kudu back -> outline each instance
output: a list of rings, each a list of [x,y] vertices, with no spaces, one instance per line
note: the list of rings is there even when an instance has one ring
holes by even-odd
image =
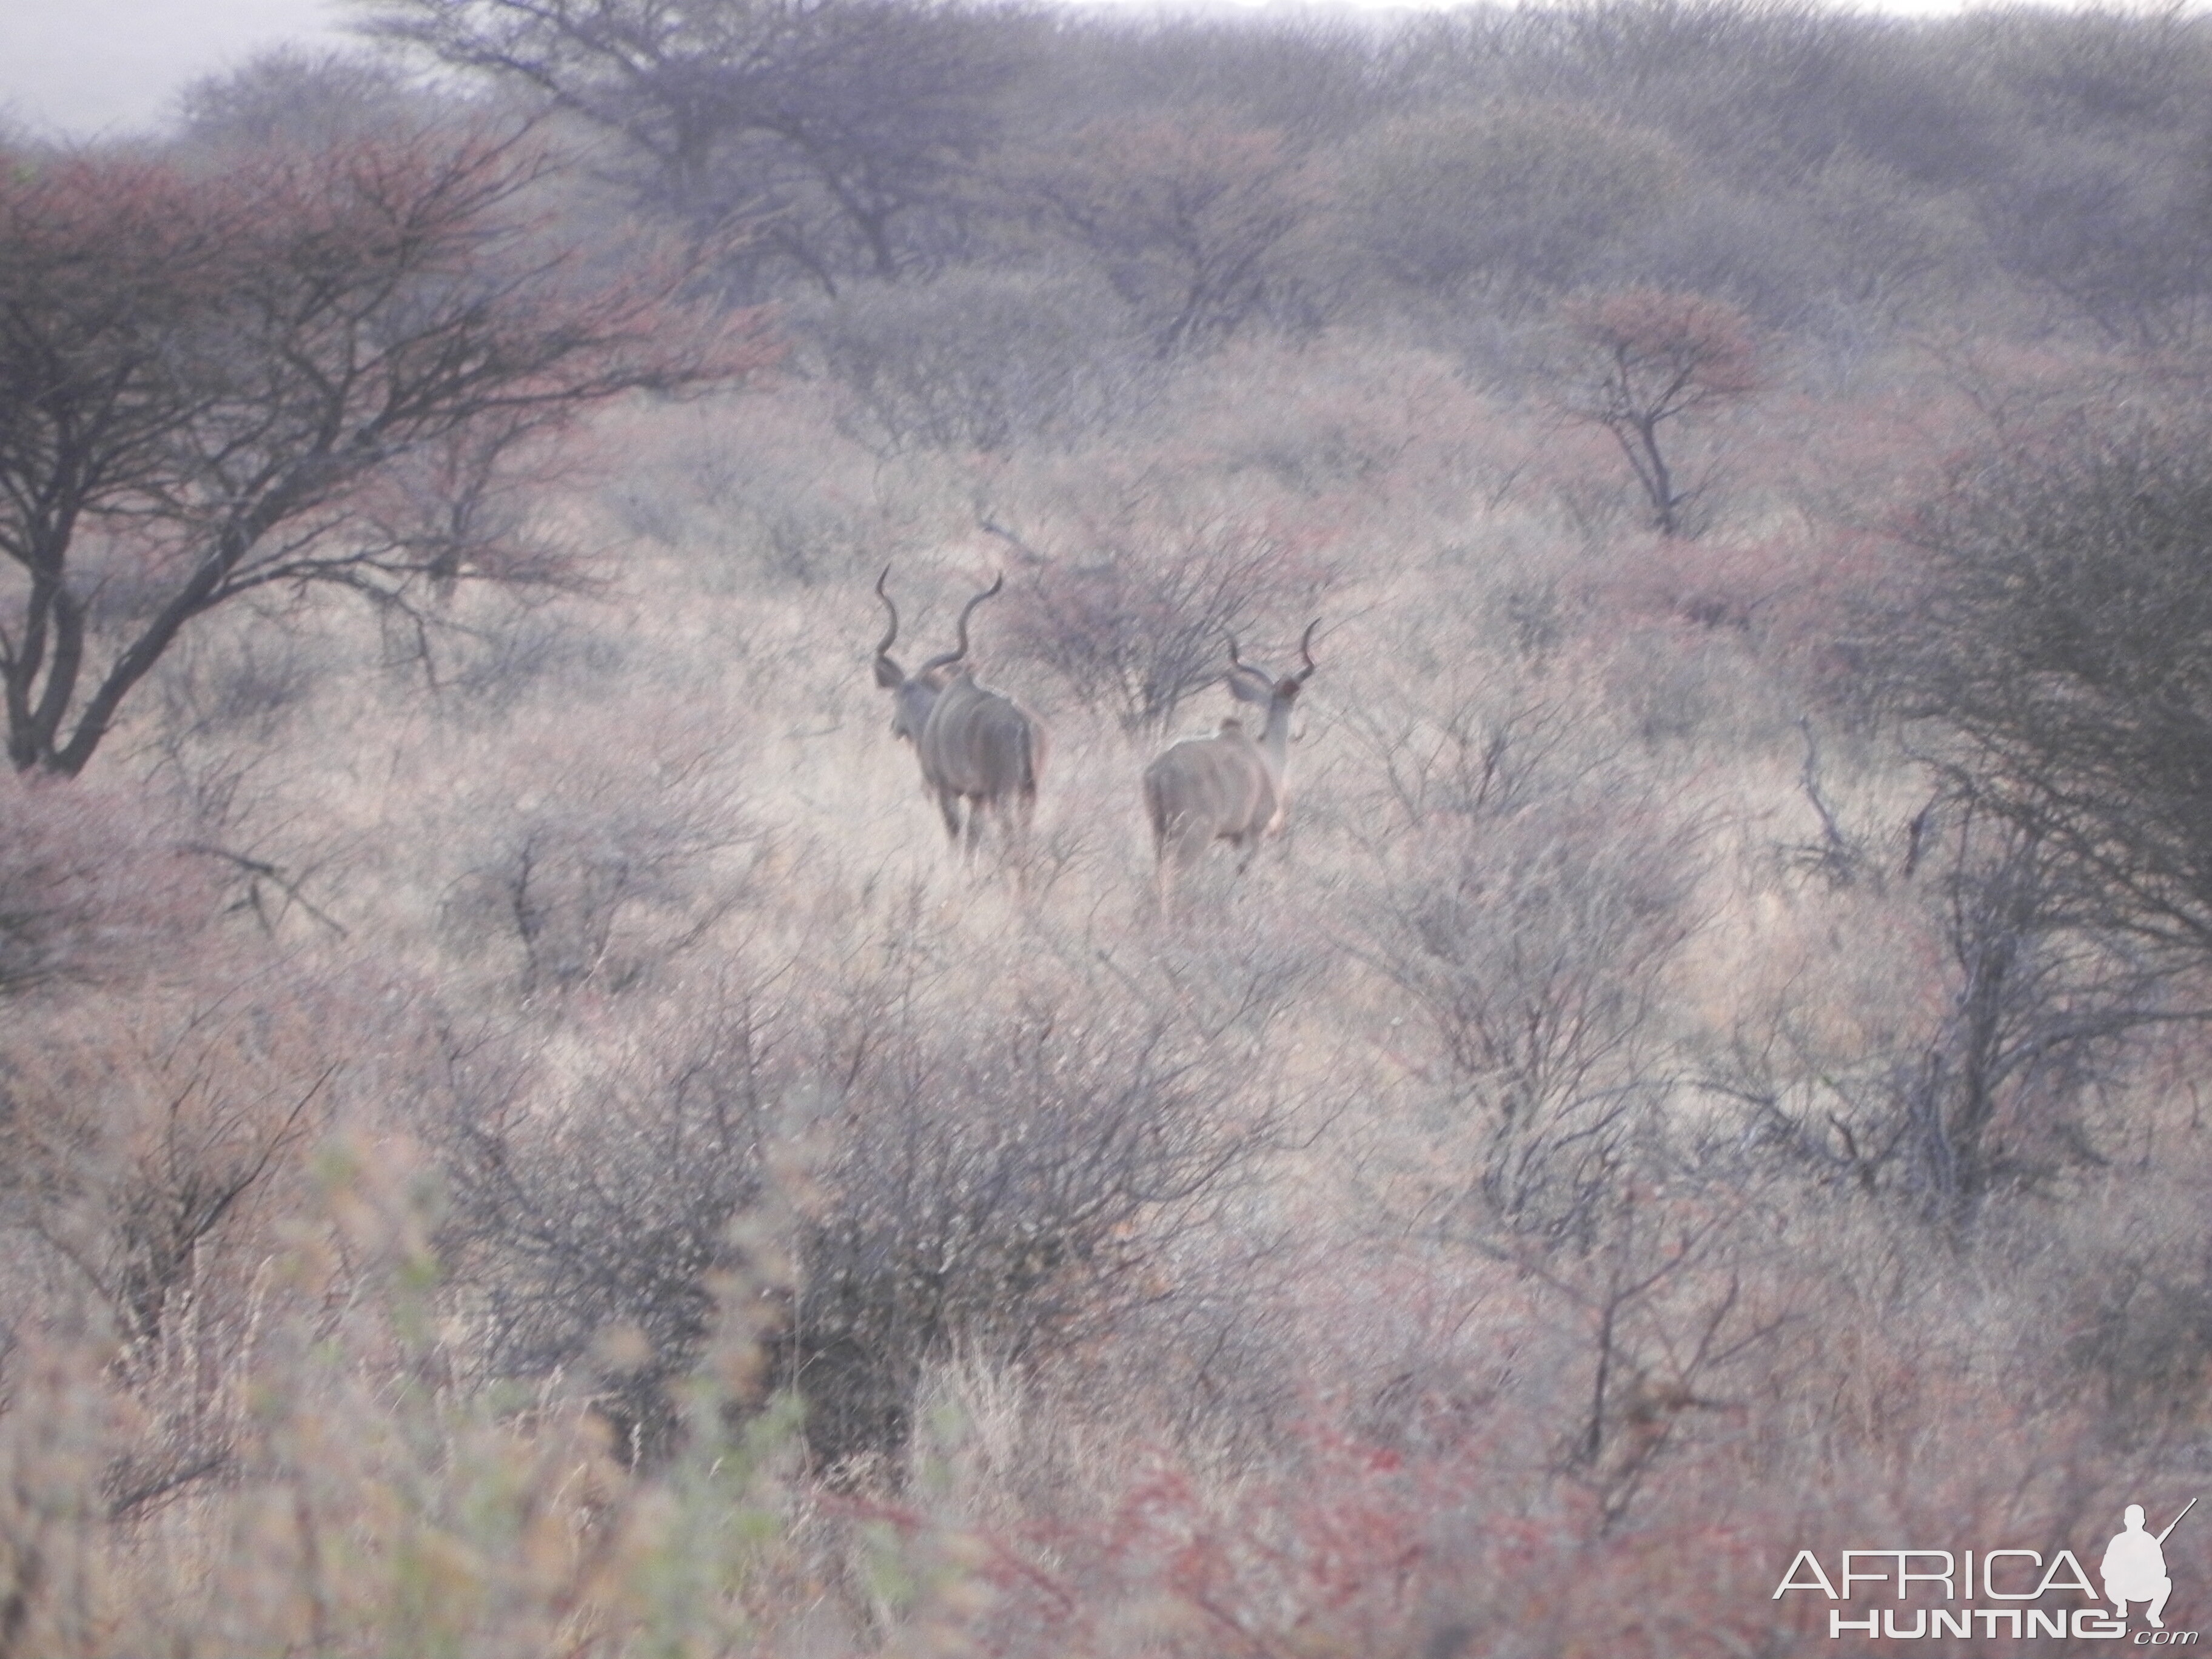
[[[938,802],[948,835],[956,846],[963,841],[964,811],[965,854],[971,859],[981,841],[984,817],[999,816],[1018,854],[1024,846],[1034,813],[1046,747],[1040,723],[1010,698],[977,684],[967,664],[969,619],[978,606],[1003,590],[1004,575],[969,601],[958,617],[956,649],[927,660],[910,676],[888,653],[899,629],[897,611],[886,590],[888,564],[875,587],[890,615],[889,628],[875,653],[874,678],[894,696],[893,735],[914,744],[926,786]]]
[[[1239,720],[1224,720],[1215,736],[1180,740],[1156,758],[1144,774],[1144,792],[1156,850],[1159,898],[1164,911],[1171,904],[1174,889],[1216,841],[1225,841],[1239,850],[1238,874],[1247,869],[1262,839],[1279,826],[1286,806],[1285,784],[1291,708],[1315,666],[1310,648],[1318,618],[1305,629],[1299,647],[1304,666],[1297,673],[1274,678],[1241,659],[1233,635],[1228,640],[1231,665],[1224,682],[1235,698],[1265,709],[1261,731],[1255,738]]]

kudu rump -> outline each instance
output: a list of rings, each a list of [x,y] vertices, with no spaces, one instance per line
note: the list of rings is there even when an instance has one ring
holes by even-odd
[[[1158,757],[1145,772],[1144,789],[1158,862],[1158,877],[1163,909],[1171,902],[1174,883],[1189,872],[1214,840],[1226,840],[1239,849],[1238,873],[1249,866],[1262,838],[1279,825],[1286,805],[1285,781],[1291,708],[1315,667],[1309,648],[1318,619],[1308,625],[1299,644],[1304,669],[1276,681],[1240,659],[1233,635],[1229,640],[1231,667],[1224,682],[1235,698],[1265,708],[1264,726],[1256,739],[1235,719],[1224,720],[1216,736],[1179,741]]]
[[[969,649],[968,626],[974,610],[1003,589],[1004,576],[970,599],[959,615],[956,649],[930,659],[909,677],[888,653],[898,631],[898,613],[885,589],[890,567],[886,565],[875,589],[890,615],[890,627],[877,648],[873,672],[878,684],[894,694],[893,733],[915,745],[926,786],[939,802],[948,834],[956,845],[962,840],[963,801],[966,805],[966,854],[971,858],[981,840],[982,817],[988,812],[1000,816],[1013,849],[1019,853],[1033,818],[1044,753],[1043,732],[1034,718],[1009,698],[975,684],[969,668],[962,665]]]

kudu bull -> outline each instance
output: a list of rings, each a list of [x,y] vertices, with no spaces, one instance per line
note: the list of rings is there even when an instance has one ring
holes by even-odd
[[[909,677],[888,653],[898,631],[898,613],[885,589],[890,567],[886,566],[875,588],[890,615],[890,627],[876,650],[874,671],[878,684],[894,694],[893,734],[915,744],[926,787],[939,802],[949,836],[957,846],[963,838],[963,803],[966,805],[966,855],[971,858],[980,842],[984,815],[996,812],[1006,824],[1011,844],[1019,852],[1033,817],[1044,752],[1043,731],[1031,716],[1009,698],[976,684],[963,661],[969,650],[969,619],[976,608],[1003,589],[1004,576],[970,599],[959,615],[955,650],[931,659]]]
[[[1310,648],[1318,618],[1305,629],[1299,646],[1304,668],[1276,680],[1240,659],[1233,635],[1229,640],[1231,667],[1224,682],[1235,698],[1265,708],[1264,724],[1256,740],[1237,719],[1225,720],[1215,736],[1179,741],[1159,756],[1146,771],[1143,786],[1156,848],[1160,902],[1164,911],[1170,906],[1175,882],[1189,872],[1214,840],[1226,840],[1239,849],[1238,874],[1247,869],[1262,838],[1280,825],[1286,805],[1285,781],[1291,708],[1315,667]]]

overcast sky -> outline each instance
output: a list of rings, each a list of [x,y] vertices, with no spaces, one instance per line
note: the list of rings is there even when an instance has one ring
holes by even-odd
[[[323,46],[343,42],[345,10],[332,0],[0,0],[0,113],[45,137],[91,137],[155,128],[167,119],[179,88],[201,76],[222,70],[283,41]],[[1881,9],[1922,12],[1956,10],[1959,0],[1881,0]],[[1407,9],[1409,0],[1378,0],[1385,7]]]
[[[164,121],[181,86],[286,40],[330,46],[342,40],[340,9],[325,0],[0,0],[0,112],[44,136],[90,137],[149,128]]]

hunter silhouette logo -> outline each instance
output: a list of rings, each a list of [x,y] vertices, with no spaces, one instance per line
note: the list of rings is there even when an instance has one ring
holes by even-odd
[[[1830,1639],[1959,1638],[2124,1641],[2136,1647],[2194,1646],[2201,1632],[2167,1630],[2164,1615],[2173,1586],[2164,1551],[2165,1542],[2199,1500],[2192,1498],[2161,1531],[2148,1532],[2142,1504],[2126,1505],[2121,1531],[2111,1537],[2096,1565],[2101,1591],[2075,1551],[2014,1547],[1845,1549],[1838,1555],[1832,1574],[1814,1550],[1799,1550],[1773,1594],[1775,1600],[1805,1592],[1826,1601]],[[2130,1607],[2142,1608],[2143,1627],[2130,1632]]]
[[[2141,1504],[2129,1504],[2124,1513],[2124,1530],[2111,1540],[2101,1561],[2100,1574],[2107,1596],[2120,1620],[2127,1619],[2129,1603],[2139,1601],[2149,1602],[2145,1617],[2152,1629],[2164,1629],[2161,1615],[2172,1588],[2163,1556],[2162,1543],[2197,1501],[2194,1498],[2164,1530],[2154,1536],[2144,1531],[2144,1511]]]

